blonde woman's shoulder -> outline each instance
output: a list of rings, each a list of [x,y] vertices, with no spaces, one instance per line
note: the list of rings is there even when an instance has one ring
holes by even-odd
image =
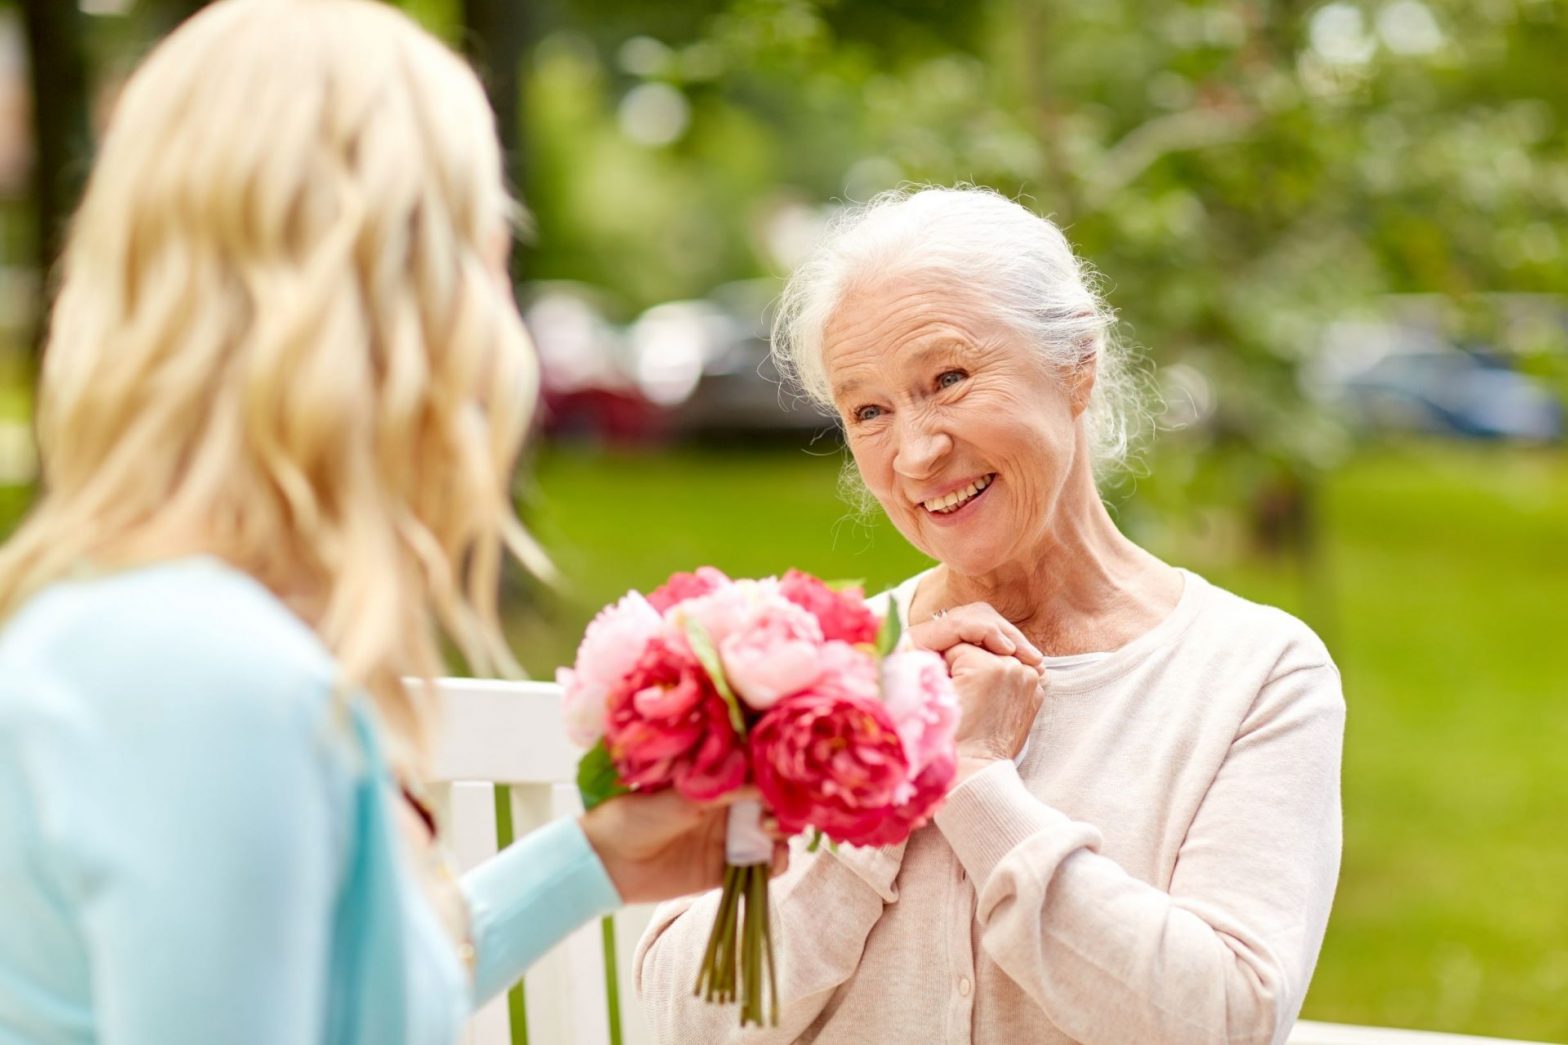
[[[221,694],[226,706],[255,702],[281,712],[321,706],[336,677],[334,662],[316,635],[255,580],[211,558],[192,557],[99,576],[88,576],[56,583],[31,599],[0,629],[0,700],[40,700],[42,691],[68,692],[84,704],[121,703],[139,707],[147,715],[205,714],[200,704]]]

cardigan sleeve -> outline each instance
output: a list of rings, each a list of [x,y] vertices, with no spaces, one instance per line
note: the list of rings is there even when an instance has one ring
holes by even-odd
[[[557,820],[532,832],[465,875],[461,884],[469,906],[476,958],[474,1000],[476,1008],[517,981],[527,967],[580,926],[619,907],[621,902],[606,870],[575,819]]]
[[[935,820],[976,885],[982,947],[1067,1034],[1080,1042],[1280,1042],[1286,1037],[1299,1009],[1322,942],[1338,872],[1341,838],[1339,775],[1344,708],[1338,671],[1331,664],[1297,668],[1267,683],[1243,722],[1182,843],[1168,893],[1136,879],[1099,852],[1100,832],[1040,802],[1027,790],[1012,763],[999,763],[975,775],[955,790]]]

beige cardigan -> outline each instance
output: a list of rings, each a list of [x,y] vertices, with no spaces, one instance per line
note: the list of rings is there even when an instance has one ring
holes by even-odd
[[[898,848],[793,854],[791,869],[773,883],[782,1022],[777,1030],[740,1032],[734,1007],[709,1006],[691,996],[716,905],[716,893],[661,906],[637,950],[637,985],[659,1041],[677,1045],[725,1042],[920,1043],[1083,1043],[1282,1042],[1297,1017],[1321,945],[1337,877],[1341,849],[1340,768],[1344,713],[1339,674],[1323,645],[1307,627],[1284,612],[1247,602],[1186,571],[1183,595],[1168,618],[1124,648],[1052,681],[1021,763],[992,766],[955,789],[934,821]],[[892,593],[907,612],[919,576]]]

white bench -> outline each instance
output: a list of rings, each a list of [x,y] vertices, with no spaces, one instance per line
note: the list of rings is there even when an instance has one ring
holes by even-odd
[[[560,689],[552,683],[447,679],[439,683],[440,710],[432,779],[444,826],[458,862],[465,870],[497,852],[498,845],[497,789],[509,805],[514,837],[555,819],[582,811],[574,779],[579,751],[566,738],[559,707]],[[525,1040],[533,1045],[651,1045],[655,1041],[636,1001],[630,965],[634,948],[651,914],[651,907],[626,907],[612,919],[612,930],[596,924],[580,930],[529,970],[522,986],[526,1011],[526,1039],[520,1029],[515,1038],[506,998],[497,999],[472,1021],[463,1045],[507,1045]],[[1300,1021],[1290,1037],[1290,1045],[1482,1045],[1499,1039]]]
[[[1545,1045],[1510,1039],[1447,1034],[1432,1032],[1300,1021],[1289,1038],[1289,1045]]]

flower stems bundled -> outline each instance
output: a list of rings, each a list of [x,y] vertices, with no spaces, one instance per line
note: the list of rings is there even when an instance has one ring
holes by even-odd
[[[740,1003],[740,1024],[764,1025],[764,975],[767,989],[767,1026],[777,1027],[779,1020],[777,987],[772,944],[768,865],[728,866],[718,912],[708,942],[694,995],[710,1003]],[[737,968],[741,987],[737,993]]]

